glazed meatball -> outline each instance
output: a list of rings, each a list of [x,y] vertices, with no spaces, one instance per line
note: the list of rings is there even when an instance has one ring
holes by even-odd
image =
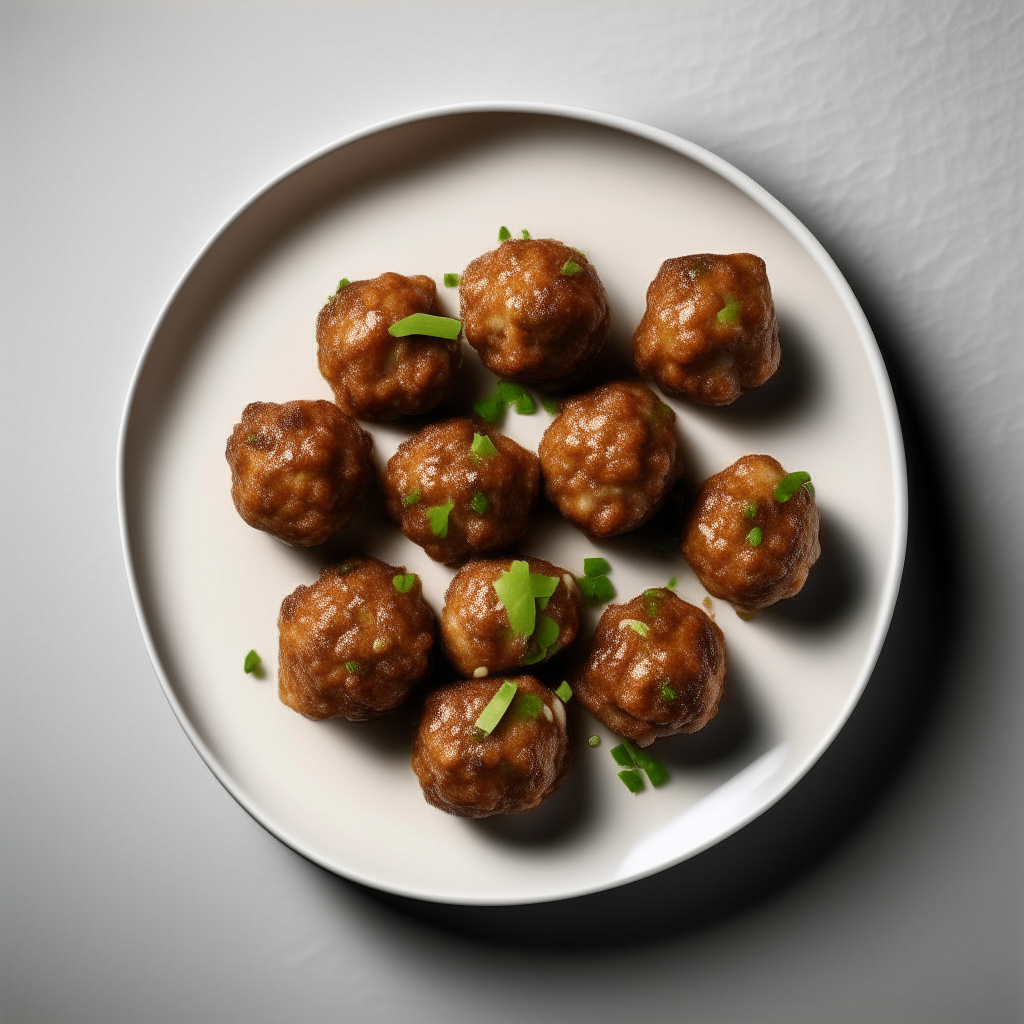
[[[228,440],[225,453],[232,473],[231,495],[237,511],[246,523],[292,545],[311,546],[323,543],[349,523],[366,496],[374,479],[371,436],[330,401],[291,401],[283,404],[258,402],[248,404]]]
[[[606,291],[590,261],[581,252],[552,239],[508,239],[470,263],[460,281],[460,308],[466,340],[477,351],[488,370],[505,379],[555,390],[567,386],[601,353],[607,338],[611,316]]]
[[[400,705],[426,673],[434,637],[434,616],[423,598],[420,580],[400,567],[390,566],[372,557],[361,557],[323,568],[313,586],[300,586],[283,600],[279,615],[279,695],[282,702],[309,719],[319,720],[340,717],[360,722],[386,713]]]
[[[810,485],[799,486],[793,495],[780,501],[777,489],[787,475],[780,463],[768,455],[748,455],[704,482],[684,533],[681,552],[709,594],[730,601],[741,615],[748,618],[758,610],[799,592],[820,552],[819,537],[820,516]]]
[[[542,576],[557,585],[550,597],[538,599],[533,633],[516,633],[511,626],[509,613],[494,585],[513,569],[514,559],[474,560],[459,571],[449,586],[440,620],[443,649],[450,662],[462,675],[481,677],[494,673],[509,672],[544,661],[572,643],[578,631],[581,596],[573,575],[543,559],[531,558],[519,560],[523,575]],[[545,624],[543,616],[552,621]]]
[[[428,425],[403,443],[388,462],[383,480],[387,512],[409,539],[421,546],[432,559],[451,565],[459,564],[474,554],[502,548],[523,537],[528,527],[529,513],[539,494],[540,466],[537,456],[493,429],[475,427],[471,419],[459,418]]]
[[[573,690],[579,702],[613,732],[646,747],[658,737],[699,731],[715,716],[725,687],[726,656],[723,632],[702,610],[686,602],[667,589],[651,589],[623,605],[610,605],[601,617],[587,658],[574,680]]]
[[[775,310],[763,260],[748,253],[728,255],[699,254],[666,260],[648,289],[646,310],[633,336],[634,362],[641,376],[655,381],[666,394],[687,398],[703,405],[720,406],[732,403],[745,392],[765,384],[778,369],[781,353]]]
[[[558,414],[544,434],[539,450],[547,497],[555,504],[563,516],[593,538],[609,537],[636,529],[655,513],[680,472],[680,457],[674,427],[676,414],[645,385],[635,380],[609,383],[583,395],[563,400]]]
[[[430,693],[414,741],[411,763],[428,803],[453,815],[476,818],[529,811],[560,787],[568,772],[570,761],[565,711],[560,699],[530,675],[513,679],[518,688],[512,703],[490,735],[482,736],[474,724],[506,679],[492,678],[460,682]]]
[[[390,336],[388,328],[416,312],[442,316],[434,281],[426,276],[405,277],[395,273],[385,273],[376,278],[353,282],[340,288],[319,313],[316,328],[319,370],[332,388],[338,405],[358,418],[381,421],[426,413],[437,406],[452,390],[455,374],[462,362],[460,341],[417,335],[398,338]]]

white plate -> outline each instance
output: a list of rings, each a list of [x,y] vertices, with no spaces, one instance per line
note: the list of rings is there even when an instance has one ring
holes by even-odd
[[[535,105],[456,107],[402,118],[353,135],[288,172],[256,196],[217,234],[185,274],[150,337],[128,395],[120,439],[119,498],[124,551],[136,607],[156,671],[183,728],[218,778],[248,811],[287,844],[332,871],[389,892],[451,903],[504,904],[549,900],[595,891],[653,873],[716,843],[770,806],[808,770],[843,725],[868,680],[889,622],[901,573],[906,531],[906,487],[901,438],[889,382],[868,325],[841,274],[807,230],[759,187],[719,158],[664,132],[611,116]],[[691,476],[698,480],[751,451],[766,452],[812,474],[823,515],[823,557],[810,579],[818,589],[748,624],[714,602],[729,648],[731,697],[705,734],[662,741],[654,748],[673,768],[669,785],[634,797],[618,781],[607,732],[575,708],[576,763],[564,790],[530,815],[476,822],[449,817],[425,804],[408,765],[410,714],[365,725],[309,722],[283,706],[276,697],[277,610],[284,595],[315,578],[323,553],[291,549],[241,523],[230,502],[224,443],[247,401],[332,397],[314,362],[314,317],[340,277],[365,278],[386,270],[433,275],[447,309],[457,316],[457,296],[441,279],[495,244],[499,224],[586,249],[605,282],[614,312],[613,341],[624,354],[643,307],[646,287],[665,258],[687,253],[749,251],[765,258],[783,333],[781,380],[729,409],[703,409],[674,400]],[[541,516],[521,549],[580,572],[585,554],[606,554],[623,600],[676,574],[681,596],[698,604],[705,595],[685,563],[660,561],[635,536],[596,546],[556,517]],[[371,512],[346,537],[352,550],[366,550],[421,574],[427,598],[438,611],[451,574]],[[508,413],[504,431],[533,448],[551,417],[540,408],[531,418]],[[409,430],[373,426],[381,466]],[[474,354],[468,353],[464,405],[489,386]],[[262,654],[269,675],[262,682],[241,672],[242,657],[253,646]],[[598,750],[585,746],[591,732],[605,738]]]

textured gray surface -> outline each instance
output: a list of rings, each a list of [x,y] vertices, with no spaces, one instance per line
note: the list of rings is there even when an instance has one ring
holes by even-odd
[[[621,5],[405,5],[4,7],[0,22],[3,115],[2,256],[4,472],[3,1019],[10,1022],[327,1021],[623,1020],[779,1021],[1008,1021],[1022,1019],[1021,669],[1022,347],[1022,212],[1024,19],[1020,5],[729,2]],[[114,450],[121,405],[141,345],[167,293],[207,236],[256,187],[313,149],[378,118],[441,103],[494,98],[549,100],[617,112],[679,133],[730,159],[784,201],[824,241],[862,300],[894,372],[909,435],[913,489],[912,574],[888,654],[889,669],[831,771],[734,850],[735,879],[710,860],[704,876],[742,890],[743,859],[763,848],[790,857],[780,833],[804,830],[788,883],[784,864],[726,917],[684,929],[661,925],[648,943],[643,898],[631,923],[621,902],[592,905],[593,930],[619,931],[619,945],[584,951],[566,928],[558,952],[530,949],[529,928],[557,928],[555,917],[445,919],[367,894],[308,865],[247,819],[195,755],[162,698],[144,651],[121,566],[114,497]],[[828,837],[813,839],[806,809],[875,770],[879,777],[837,807]],[[908,680],[894,727],[884,728],[888,691]],[[519,937],[511,946],[484,937],[507,927]]]

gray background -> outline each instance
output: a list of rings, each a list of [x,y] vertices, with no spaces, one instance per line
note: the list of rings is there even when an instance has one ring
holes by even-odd
[[[3,1020],[11,1022],[681,1020],[708,1021],[1014,1021],[1022,1019],[1022,554],[1022,202],[1024,22],[1021,4],[720,2],[672,4],[219,4],[5,6],[0,16],[2,93],[3,535]],[[141,641],[122,568],[115,507],[114,454],[121,407],[134,365],[161,303],[210,233],[255,189],[295,160],[357,127],[413,109],[471,99],[533,99],[587,106],[643,120],[697,141],[744,169],[804,219],[838,261],[868,313],[895,381],[910,454],[912,514],[908,575],[889,643],[862,706],[818,770],[770,815],[694,863],[608,897],[519,912],[450,912],[380,897],[328,875],[277,843],[232,802],[194,752],[163,699]]]

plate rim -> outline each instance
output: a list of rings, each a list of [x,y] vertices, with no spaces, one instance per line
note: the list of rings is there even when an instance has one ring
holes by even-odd
[[[555,902],[610,890],[653,875],[691,859],[744,828],[790,793],[816,764],[847,723],[873,673],[892,620],[904,568],[908,528],[908,486],[904,443],[893,389],[878,343],[854,292],[823,244],[791,211],[752,178],[721,157],[674,133],[627,117],[576,106],[534,101],[472,101],[425,108],[387,118],[349,133],[301,158],[252,193],[220,223],[180,276],[157,314],[134,368],[122,410],[116,450],[116,493],[120,542],[132,603],[149,658],[170,708],[197,753],[227,792],[255,822],[302,856],[330,872],[376,890],[430,903],[471,906],[513,906]],[[719,833],[676,858],[629,875],[552,894],[501,897],[488,894],[439,894],[381,880],[341,866],[318,854],[253,802],[199,735],[171,685],[149,627],[136,574],[129,531],[126,474],[128,432],[138,389],[154,346],[168,316],[185,287],[221,238],[262,198],[297,172],[362,139],[413,123],[466,114],[522,114],[558,117],[615,130],[653,143],[689,159],[730,183],[773,217],[800,244],[825,275],[849,315],[865,353],[879,395],[892,464],[894,532],[882,594],[884,612],[877,618],[860,676],[831,727],[813,747],[785,785],[769,799]]]

